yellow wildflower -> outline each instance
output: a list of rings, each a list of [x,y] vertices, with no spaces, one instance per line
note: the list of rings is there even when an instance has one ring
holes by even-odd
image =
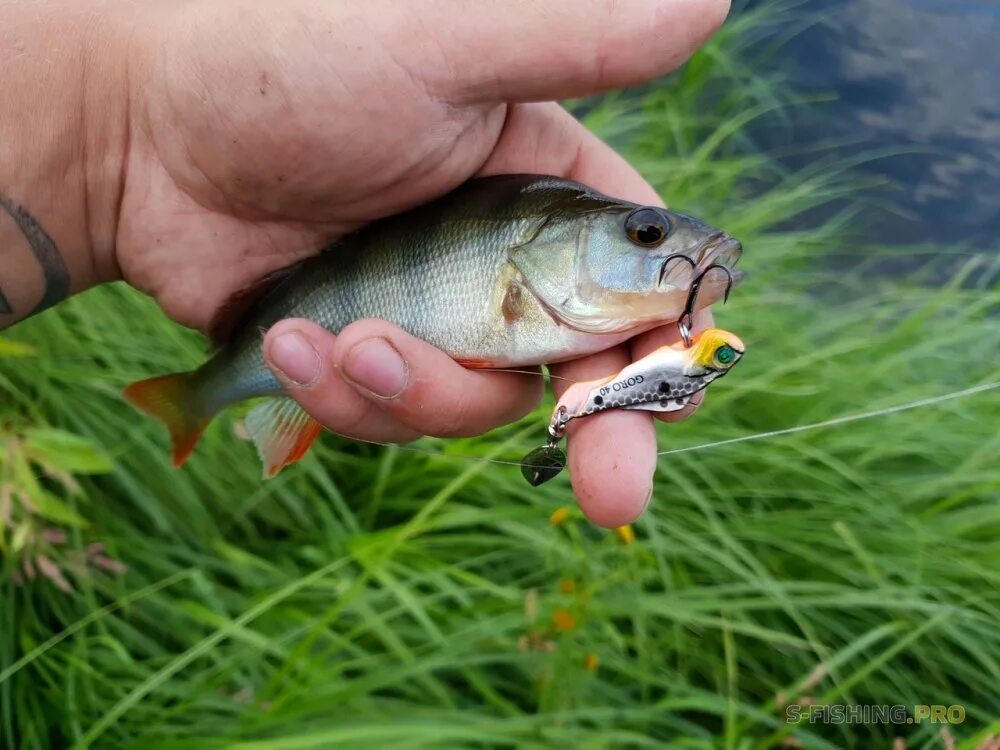
[[[619,542],[623,545],[630,545],[635,539],[635,534],[631,525],[626,524],[626,525],[616,528],[614,532]]]
[[[555,526],[560,526],[567,522],[570,517],[569,510],[565,507],[559,507],[550,515],[549,522]]]
[[[574,616],[568,609],[558,608],[553,612],[553,622],[556,630],[562,632],[573,630],[576,626],[576,621]]]

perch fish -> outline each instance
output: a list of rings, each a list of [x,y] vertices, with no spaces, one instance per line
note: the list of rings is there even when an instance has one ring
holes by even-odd
[[[206,425],[219,410],[247,399],[265,397],[247,416],[246,427],[262,458],[266,477],[303,457],[322,428],[287,396],[263,359],[260,333],[284,317],[307,317],[335,334],[357,318],[385,318],[438,348],[469,368],[506,368],[555,363],[603,350],[653,327],[679,320],[696,279],[700,282],[699,306],[706,306],[726,296],[738,273],[730,270],[743,252],[739,241],[693,217],[657,206],[643,206],[603,195],[586,186],[560,178],[535,175],[506,175],[472,180],[431,203],[373,223],[325,249],[320,254],[284,270],[238,295],[215,328],[216,354],[195,371],[160,376],[130,385],[123,393],[127,401],[166,424],[172,440],[174,465],[183,465]],[[704,273],[711,267],[726,269],[726,274]]]

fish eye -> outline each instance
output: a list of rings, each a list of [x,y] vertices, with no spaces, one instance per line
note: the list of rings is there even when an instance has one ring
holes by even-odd
[[[726,343],[717,349],[714,356],[717,362],[722,365],[728,365],[733,363],[736,358],[736,353],[734,349]]]
[[[662,243],[667,236],[670,230],[669,220],[662,212],[650,207],[643,207],[635,210],[628,215],[625,222],[625,228],[628,238],[635,244],[646,247],[655,247]]]

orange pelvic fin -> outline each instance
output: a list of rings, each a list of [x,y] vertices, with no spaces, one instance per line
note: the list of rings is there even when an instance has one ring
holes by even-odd
[[[183,465],[193,450],[200,436],[211,417],[203,414],[199,403],[197,389],[191,373],[176,373],[136,382],[124,388],[123,397],[139,410],[159,420],[168,428],[172,443],[172,455],[174,467]]]
[[[304,457],[322,430],[322,426],[305,412],[291,398],[279,397],[269,399],[254,407],[248,414],[245,420],[246,430],[256,447],[263,464],[263,477],[272,478],[285,467],[294,463]]]
[[[494,363],[488,360],[480,359],[460,359],[462,358],[456,360],[458,364],[468,369],[490,369],[495,367]]]

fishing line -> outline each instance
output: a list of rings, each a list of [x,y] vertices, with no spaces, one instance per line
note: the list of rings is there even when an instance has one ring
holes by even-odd
[[[504,368],[490,368],[483,372],[500,372],[531,375],[552,379],[565,381],[571,383],[581,382],[571,378],[555,375],[549,371],[545,372],[534,370],[528,370]]]
[[[689,452],[733,444],[816,430],[893,414],[970,396],[1000,387],[1000,381],[968,388],[903,404],[851,415],[847,415],[804,425],[754,434],[659,452],[659,456]]]
[[[762,440],[771,438],[829,428],[931,406],[950,401],[969,397],[992,390],[1000,388],[1000,381],[995,381],[905,403],[859,413],[851,414],[797,426],[747,435],[728,439],[697,444],[658,452],[657,456],[662,456],[706,450],[739,443]],[[499,460],[481,456],[459,455],[437,452],[418,447],[364,440],[357,441],[433,456],[519,467],[523,462]]]

